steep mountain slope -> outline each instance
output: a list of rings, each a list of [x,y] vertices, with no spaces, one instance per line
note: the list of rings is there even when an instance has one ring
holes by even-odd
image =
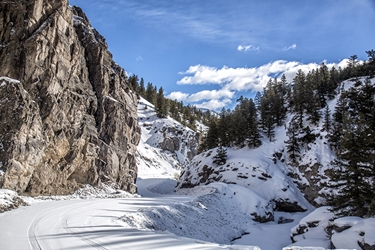
[[[276,131],[276,139],[271,143],[265,138],[261,147],[254,149],[242,148],[244,149],[236,149],[228,148],[228,155],[226,164],[219,166],[213,164],[213,158],[217,153],[215,149],[202,153],[194,158],[191,163],[183,171],[177,188],[187,188],[199,185],[206,185],[213,182],[221,182],[240,185],[248,188],[254,191],[267,200],[275,203],[276,209],[291,212],[299,212],[307,210],[309,206],[308,202],[304,201],[303,197],[291,178],[287,176],[287,170],[284,164],[285,160],[282,158],[284,149],[284,141],[286,138],[284,127],[279,127]]]
[[[31,195],[46,194],[62,194],[71,193],[82,184],[100,186],[102,182],[116,182],[121,189],[134,193],[136,189],[135,181],[137,173],[135,158],[136,146],[140,139],[140,128],[137,122],[137,97],[130,92],[124,70],[113,61],[104,38],[93,28],[83,12],[77,7],[68,7],[68,0],[38,0],[28,1],[0,1],[0,8],[0,127],[0,187]]]
[[[198,146],[199,134],[188,128],[183,126],[176,121],[170,118],[165,118],[163,119],[157,118],[153,105],[141,98],[138,103],[138,121],[142,131],[142,136],[138,147],[137,148],[137,164],[140,172],[144,173],[144,176],[156,177],[160,176],[160,170],[165,173],[165,176],[169,176],[172,178],[178,178],[180,171],[185,164],[188,164],[193,157],[197,154]]]
[[[316,125],[311,124],[306,118],[303,121],[303,128],[309,127],[309,133],[313,136],[313,140],[309,142],[300,144],[300,153],[296,161],[292,161],[286,151],[286,142],[289,138],[287,134],[287,130],[294,115],[290,112],[285,120],[285,126],[275,127],[275,136],[271,143],[264,135],[261,147],[253,149],[244,148],[240,149],[228,148],[227,163],[221,166],[214,165],[213,160],[217,153],[216,149],[213,149],[196,156],[188,166],[183,171],[177,188],[187,188],[214,182],[235,183],[249,188],[255,191],[267,199],[275,201],[278,208],[282,210],[296,209],[299,212],[303,207],[302,203],[294,207],[282,207],[284,204],[288,206],[299,200],[298,196],[301,190],[304,197],[312,204],[318,206],[326,204],[326,196],[335,191],[327,188],[325,184],[330,181],[329,172],[333,170],[332,162],[336,157],[334,150],[330,146],[328,133],[325,129],[323,119]],[[340,90],[342,93],[355,85],[353,80],[348,80],[341,83]],[[329,110],[334,111],[340,95],[338,94],[336,97],[328,101]],[[299,138],[306,136],[306,132],[302,128],[298,133]],[[365,77],[358,79],[364,83]],[[373,78],[370,83],[375,84],[375,79]],[[325,110],[321,109],[319,112],[324,114]],[[269,193],[271,193],[277,196],[270,196]]]

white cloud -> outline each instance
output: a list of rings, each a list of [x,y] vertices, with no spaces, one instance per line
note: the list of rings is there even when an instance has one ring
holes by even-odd
[[[136,58],[136,61],[143,61],[143,59],[139,54]]]
[[[246,91],[251,89],[256,91],[263,89],[270,77],[276,74],[278,74],[294,68],[300,65],[298,62],[290,62],[279,60],[261,66],[257,68],[232,68],[225,66],[219,69],[212,67],[201,65],[190,66],[188,70],[184,74],[193,75],[191,76],[186,76],[177,82],[179,84],[189,85],[202,84],[200,85],[209,84],[217,84],[223,86],[222,88],[228,91]]]
[[[200,104],[194,105],[198,108],[204,108],[212,110],[218,110],[224,107],[225,107],[231,103],[232,103],[232,100],[230,99],[217,100],[215,99],[216,100],[211,100],[207,102],[204,102]]]
[[[229,99],[233,97],[235,93],[234,91],[230,91],[226,89],[222,89],[218,90],[204,90],[190,95],[185,93],[179,92],[173,92],[165,97],[169,99],[180,101],[194,102],[198,102],[204,100],[209,100],[226,98]]]
[[[255,51],[259,52],[260,50],[259,46],[257,47],[256,47],[252,45],[238,45],[237,50],[240,51],[245,51],[243,52],[251,51]]]
[[[225,66],[219,69],[217,68],[204,65],[198,65],[190,66],[188,70],[179,74],[186,75],[176,83],[180,84],[189,85],[194,85],[198,84],[203,85],[219,85],[218,89],[205,90],[192,94],[187,94],[179,92],[172,92],[168,98],[187,101],[188,102],[199,102],[205,100],[211,100],[209,101],[198,104],[194,104],[198,107],[203,107],[213,109],[218,109],[227,105],[237,92],[256,91],[262,91],[269,80],[271,78],[285,74],[288,82],[292,82],[298,70],[300,69],[306,73],[314,69],[318,68],[320,64],[316,63],[310,63],[304,64],[299,62],[293,61],[278,60],[263,65],[259,67],[249,68],[233,68]],[[340,66],[344,68],[347,63],[347,58],[337,63],[333,63],[325,64],[330,68],[334,66],[337,68]]]
[[[186,101],[191,102],[197,102],[203,100],[221,99],[224,98],[231,98],[233,97],[235,93],[234,91],[230,91],[226,89],[221,89],[219,90],[204,90],[194,94],[190,95],[186,100]]]
[[[171,93],[165,97],[172,100],[182,101],[185,101],[189,95],[185,93],[179,92],[173,92]]]
[[[283,51],[287,51],[293,49],[293,50],[297,48],[297,46],[298,45],[294,44],[288,47],[285,47],[284,46]]]

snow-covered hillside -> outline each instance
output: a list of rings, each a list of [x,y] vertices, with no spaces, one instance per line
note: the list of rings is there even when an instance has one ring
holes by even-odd
[[[24,202],[28,202],[30,206],[0,214],[0,225],[7,228],[9,234],[15,234],[21,239],[19,243],[4,235],[0,235],[0,248],[34,246],[54,246],[58,248],[78,246],[82,249],[100,248],[107,249],[196,249],[299,250],[350,249],[372,249],[375,244],[375,218],[346,217],[335,220],[329,207],[314,208],[305,198],[300,188],[326,181],[325,173],[335,155],[328,145],[323,125],[311,126],[312,133],[319,134],[314,142],[304,145],[298,165],[293,165],[285,152],[286,131],[292,116],[286,117],[285,126],[277,127],[275,131],[275,139],[270,142],[264,138],[261,147],[254,149],[228,149],[227,163],[221,167],[212,164],[216,149],[192,157],[195,153],[198,145],[196,133],[171,119],[158,119],[155,115],[152,105],[142,99],[138,105],[139,121],[142,127],[142,138],[137,150],[137,163],[139,167],[137,184],[140,196],[130,195],[107,186],[100,190],[87,187],[78,191],[73,196],[55,197],[40,197],[36,200],[19,196],[14,192],[0,189],[0,205],[6,205],[10,209],[20,198]],[[51,233],[45,228],[54,222],[53,233],[54,237],[45,237]],[[331,192],[317,186],[317,194]],[[338,99],[332,99],[329,104],[332,111]],[[344,86],[345,90],[354,84],[348,80]],[[183,173],[177,186],[176,177],[180,174],[181,168]],[[23,218],[27,218],[25,225],[17,226]],[[85,202],[81,198],[101,198]],[[324,202],[324,197],[317,198],[315,203]],[[69,201],[44,201],[53,199]],[[101,200],[121,197],[121,199]]]
[[[294,204],[294,208],[289,205],[290,209],[297,209],[294,211],[300,211],[307,206],[300,196],[302,191],[304,197],[312,204],[316,206],[321,206],[326,204],[325,197],[335,190],[325,189],[325,185],[330,179],[326,172],[332,169],[331,162],[336,158],[336,154],[329,144],[328,139],[328,133],[324,127],[324,119],[320,120],[319,124],[315,125],[311,124],[305,117],[303,121],[303,128],[309,128],[308,133],[315,139],[310,142],[300,144],[300,152],[295,162],[290,159],[286,151],[286,142],[289,138],[287,132],[294,114],[289,113],[286,118],[283,126],[275,127],[275,136],[271,142],[263,135],[261,147],[253,149],[243,148],[239,149],[227,148],[227,163],[222,166],[217,166],[212,162],[217,153],[215,148],[196,156],[187,167],[183,169],[179,183],[177,188],[187,188],[214,182],[235,183],[249,188],[255,191],[268,200],[281,201],[280,206]],[[348,80],[341,83],[339,90],[342,92],[354,87],[354,81]],[[332,114],[334,110],[340,95],[339,94],[334,99],[326,101]],[[307,132],[301,128],[298,132],[298,138],[306,137]],[[318,112],[324,115],[324,108]],[[288,210],[288,208],[278,207],[282,210]],[[375,85],[375,78],[370,81]],[[365,77],[358,79],[364,82]]]
[[[277,210],[289,212],[299,212],[304,211],[310,208],[308,203],[293,182],[291,178],[287,176],[287,170],[284,165],[282,155],[284,150],[285,130],[283,126],[276,129],[276,140],[270,143],[267,139],[263,139],[263,144],[260,148],[252,149],[245,148],[239,149],[227,148],[227,163],[222,166],[216,166],[213,162],[213,157],[217,154],[215,149],[205,152],[195,157],[189,166],[185,168],[181,176],[178,188],[182,188],[193,187],[199,185],[203,185],[214,182],[221,182],[240,185],[249,188],[270,202],[274,202]]]
[[[178,178],[182,166],[187,163],[197,154],[198,144],[198,134],[192,130],[181,125],[181,124],[170,118],[161,119],[157,118],[154,106],[142,98],[141,98],[138,104],[138,121],[142,129],[142,136],[139,144],[137,148],[137,165],[140,173],[143,173],[143,176],[155,177],[163,173],[165,177]]]
[[[363,219],[357,218],[345,226],[354,228],[342,231],[341,222],[352,219],[338,219],[333,221],[333,214],[329,211],[329,207],[320,208],[316,210],[306,199],[310,200],[315,205],[325,205],[325,195],[333,191],[323,187],[325,182],[329,181],[326,171],[331,169],[331,163],[336,157],[334,152],[329,146],[327,132],[322,121],[317,125],[311,125],[305,118],[304,127],[309,126],[310,132],[316,138],[313,142],[302,145],[298,163],[293,163],[286,153],[285,142],[288,138],[286,132],[294,114],[289,114],[285,121],[285,125],[275,128],[275,138],[270,142],[267,138],[263,138],[261,147],[254,149],[243,148],[239,149],[227,148],[228,155],[226,164],[219,166],[213,164],[213,158],[216,154],[216,148],[195,156],[189,164],[185,164],[176,190],[177,194],[182,194],[197,197],[189,202],[169,204],[165,206],[143,209],[134,214],[121,218],[126,225],[143,229],[168,231],[181,236],[185,236],[203,240],[227,244],[229,242],[242,245],[255,245],[263,249],[304,249],[328,249],[333,247],[358,249],[374,245],[372,241],[373,219]],[[269,217],[261,223],[254,218],[263,212],[263,216],[272,214],[273,219]],[[353,86],[353,81],[346,81],[342,83],[341,90],[346,90]],[[329,109],[333,112],[338,99],[337,95],[335,99],[328,101]],[[243,211],[244,206],[248,211],[254,211],[248,216]],[[232,191],[245,187],[246,192]],[[215,194],[214,200],[211,193],[206,194],[208,190]],[[344,236],[346,238],[345,243],[340,243]],[[300,136],[304,136],[305,131],[300,131]],[[254,206],[253,200],[258,201],[258,205]],[[242,233],[237,240],[234,236]],[[232,226],[233,221],[237,226]],[[226,228],[228,224],[230,229]]]

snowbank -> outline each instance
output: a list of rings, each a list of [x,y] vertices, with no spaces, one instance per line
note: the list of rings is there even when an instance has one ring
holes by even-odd
[[[110,185],[102,184],[102,188],[86,185],[82,188],[79,189],[70,195],[58,196],[47,196],[27,197],[23,197],[23,199],[30,203],[46,200],[63,200],[84,199],[91,199],[98,198],[102,199],[111,198],[134,198],[140,196],[136,194],[131,194],[122,190],[116,188]]]
[[[26,205],[27,203],[20,197],[19,197],[17,193],[13,191],[5,189],[0,189],[0,213],[16,208],[22,205]]]
[[[318,208],[313,212],[308,215],[301,220],[298,225],[291,229],[291,240],[296,243],[289,246],[302,246],[306,247],[313,246],[317,246],[325,248],[330,248],[330,241],[325,230],[329,225],[330,221],[335,215],[329,211],[330,207],[326,206]]]
[[[254,192],[246,188],[236,185],[230,185],[222,183],[217,183],[202,187],[197,187],[192,193],[202,192],[203,193],[192,201],[181,203],[173,203],[158,207],[153,207],[141,209],[137,213],[125,215],[122,220],[126,226],[147,230],[166,231],[180,236],[222,244],[229,244],[235,239],[240,237],[246,233],[246,229],[254,220],[267,221],[273,220],[273,212],[272,205]]]
[[[375,218],[370,218],[364,219],[357,217],[343,217],[345,218],[336,219],[332,224],[334,228],[345,229],[342,232],[334,231],[331,240],[333,244],[336,248],[341,248],[364,249],[375,249]]]

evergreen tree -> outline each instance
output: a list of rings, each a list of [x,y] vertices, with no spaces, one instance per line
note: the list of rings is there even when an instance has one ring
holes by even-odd
[[[290,159],[292,160],[292,162],[296,163],[297,156],[298,157],[299,157],[300,149],[298,140],[299,130],[299,126],[298,122],[296,118],[293,118],[290,122],[286,134],[287,132],[288,139],[289,140],[285,141],[286,145],[286,149]]]
[[[302,129],[303,123],[304,110],[306,109],[306,101],[309,97],[306,94],[307,85],[306,82],[306,77],[305,73],[301,70],[298,70],[297,74],[296,75],[293,80],[294,84],[293,87],[291,103],[291,107],[293,112],[296,113],[298,120],[298,124]]]
[[[328,86],[328,91],[327,95],[329,100],[332,100],[335,96],[337,94],[336,90],[339,84],[339,71],[334,67],[333,66],[330,70],[330,80]]]
[[[262,95],[258,90],[255,96],[255,100],[254,98],[255,102],[255,105],[258,110],[261,104],[261,101],[263,96]]]
[[[152,83],[148,82],[146,90],[145,99],[151,103],[151,104],[156,105],[156,92],[154,86],[153,87]]]
[[[220,113],[220,117],[218,127],[218,132],[217,136],[219,137],[221,144],[221,145],[226,146],[230,146],[230,142],[231,140],[228,131],[229,126],[230,128],[230,110],[228,109],[222,108],[221,112]]]
[[[329,132],[331,128],[332,124],[331,120],[331,116],[330,112],[329,107],[330,106],[326,105],[324,115],[324,127],[327,132]]]
[[[373,50],[366,51],[367,54],[369,59],[368,58],[367,64],[367,68],[368,70],[367,75],[368,73],[369,77],[373,77],[375,74],[375,50],[371,49]]]
[[[178,121],[182,120],[180,119],[180,115],[178,111],[177,104],[177,100],[172,101],[171,99],[169,102],[170,106],[169,104],[169,110],[171,117],[177,121]]]
[[[358,63],[358,57],[357,55],[353,55],[349,57],[348,63],[349,77],[357,77],[358,67],[357,69]]]
[[[346,112],[343,119],[343,135],[340,141],[341,149],[337,156],[337,160],[333,163],[336,168],[332,175],[332,179],[334,183],[330,184],[329,187],[337,189],[338,193],[329,200],[331,205],[333,205],[333,210],[337,216],[361,216],[372,215],[370,209],[370,205],[375,203],[374,180],[374,165],[375,163],[373,143],[375,134],[361,112],[357,117],[352,117]]]
[[[133,75],[128,78],[129,86],[134,92],[138,92],[139,85],[138,84],[138,76],[133,74]]]
[[[140,96],[144,97],[146,93],[145,85],[144,80],[142,77],[139,84],[139,92]]]
[[[227,158],[227,150],[221,145],[217,148],[216,153],[216,154],[213,158],[213,164],[220,166],[226,164]]]
[[[157,98],[155,110],[158,118],[166,118],[168,114],[168,109],[167,102],[164,96],[164,91],[162,87],[160,87],[157,96]]]
[[[218,135],[219,131],[218,126],[218,122],[216,117],[211,117],[210,121],[209,122],[209,128],[206,134],[204,135],[203,136],[203,143],[200,145],[199,152],[203,152],[203,151],[217,147],[219,143],[219,139]]]

